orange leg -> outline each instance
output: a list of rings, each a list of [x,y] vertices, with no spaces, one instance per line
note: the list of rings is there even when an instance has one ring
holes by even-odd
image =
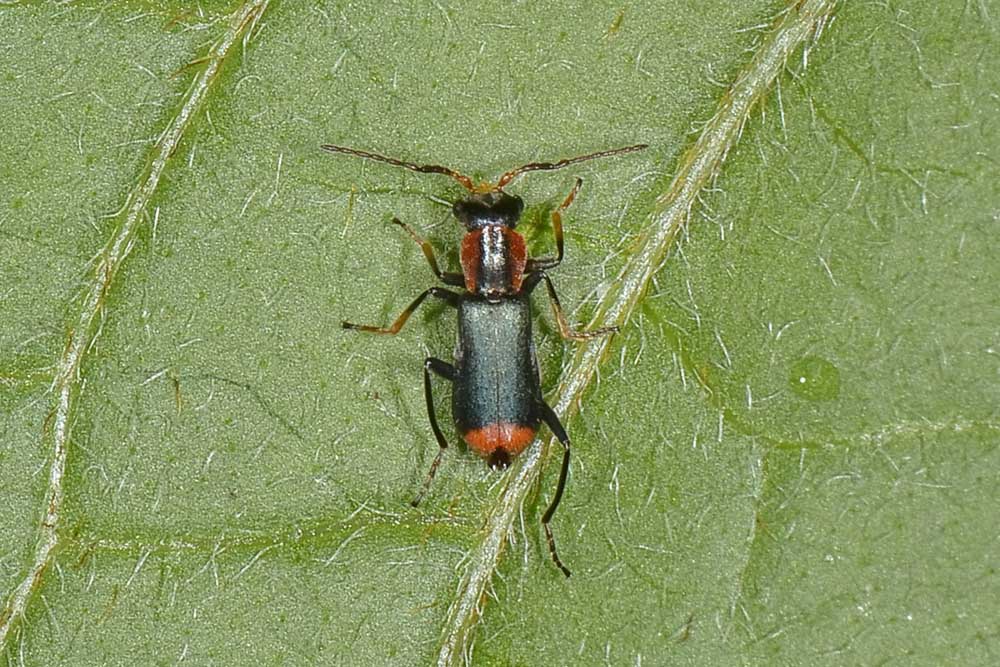
[[[453,286],[464,286],[464,279],[461,273],[453,272],[442,272],[439,268],[434,252],[433,248],[430,243],[418,235],[411,227],[394,217],[392,221],[395,224],[403,228],[420,247],[432,270],[437,277],[446,284]]]
[[[562,214],[573,202],[582,185],[582,178],[577,178],[573,188],[561,204],[551,214],[552,223],[557,252],[555,257],[543,258],[529,260],[525,271],[530,272],[554,268],[561,263],[564,253],[564,240],[562,222]]]
[[[561,336],[565,339],[580,340],[586,340],[601,335],[616,333],[620,330],[618,326],[604,327],[588,331],[579,331],[571,329],[565,316],[551,280],[544,271],[538,270],[528,276],[525,281],[523,289],[529,292],[537,285],[539,281],[544,280]]]
[[[343,328],[380,334],[395,335],[404,325],[416,308],[430,295],[444,300],[454,307],[458,307],[459,295],[442,288],[432,287],[422,293],[405,309],[389,327],[381,327],[356,324],[346,321],[342,321]]]

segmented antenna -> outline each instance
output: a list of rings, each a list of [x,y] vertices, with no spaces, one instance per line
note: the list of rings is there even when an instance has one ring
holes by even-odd
[[[350,148],[328,144],[319,146],[324,150],[334,153],[342,153],[385,163],[423,173],[434,173],[446,175],[454,179],[472,193],[477,189],[470,178],[452,169],[438,165],[423,165],[407,162],[373,153]]]
[[[550,170],[560,169],[567,166],[589,160],[623,154],[634,152],[647,148],[648,144],[638,144],[631,146],[603,151],[565,159],[550,163],[544,162],[531,163],[518,167],[503,174],[497,182],[496,188],[501,189],[523,173],[531,171]]]
[[[500,178],[493,187],[486,184],[477,187],[470,178],[452,169],[438,165],[424,165],[412,163],[357,149],[328,144],[319,146],[324,150],[334,153],[340,153],[377,161],[422,173],[434,173],[449,176],[469,191],[474,193],[486,190],[501,190],[518,176],[531,171],[547,171],[560,169],[570,165],[594,159],[630,153],[647,148],[648,144],[640,144],[598,152],[552,162],[539,162],[526,164],[506,172]]]

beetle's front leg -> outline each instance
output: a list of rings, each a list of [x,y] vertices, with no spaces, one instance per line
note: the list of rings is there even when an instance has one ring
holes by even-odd
[[[564,253],[564,239],[562,223],[562,214],[573,202],[583,182],[578,176],[572,189],[559,207],[552,211],[551,218],[554,238],[556,245],[556,257],[532,259],[528,261],[526,269],[529,273],[553,268],[559,265],[563,259]]]
[[[395,224],[403,228],[420,247],[432,270],[439,280],[448,285],[460,287],[464,285],[464,278],[461,273],[453,272],[445,272],[441,271],[438,265],[433,248],[430,243],[418,235],[409,225],[394,217],[392,221]]]

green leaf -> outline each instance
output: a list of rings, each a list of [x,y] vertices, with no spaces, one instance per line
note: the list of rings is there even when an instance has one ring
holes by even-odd
[[[0,8],[0,146],[0,425],[0,573],[2,664],[429,664],[458,632],[455,655],[483,665],[638,664],[990,664],[997,653],[998,581],[995,559],[1000,322],[996,255],[999,27],[987,4],[842,3],[819,35],[803,32],[775,86],[743,76],[816,5],[747,3],[424,5],[256,3],[193,10],[144,4],[16,4]],[[640,142],[652,145],[645,152],[525,177],[509,188],[529,203],[522,230],[536,256],[552,251],[549,217],[579,174],[586,183],[565,217],[568,259],[551,275],[573,323],[621,321],[624,331],[606,344],[562,342],[542,296],[537,297],[539,361],[549,400],[565,407],[575,454],[566,495],[552,523],[569,580],[551,563],[539,521],[559,473],[554,450],[537,485],[538,450],[500,476],[455,441],[420,509],[408,507],[438,449],[426,421],[420,365],[427,354],[447,358],[454,343],[454,317],[440,306],[423,306],[398,336],[374,338],[341,330],[340,320],[387,323],[433,280],[418,247],[388,220],[395,214],[432,240],[441,262],[455,270],[460,230],[444,204],[462,195],[454,181],[320,152],[319,143],[334,143],[449,167],[486,180],[529,160],[550,160]],[[762,96],[723,162],[696,173],[697,160],[744,88]],[[701,173],[689,219],[670,210],[674,174]],[[487,595],[461,611],[468,573],[495,559],[482,573]],[[436,385],[441,423],[450,423],[446,387]],[[503,515],[515,519],[511,534],[489,532]],[[613,300],[633,287],[635,300],[617,311]]]

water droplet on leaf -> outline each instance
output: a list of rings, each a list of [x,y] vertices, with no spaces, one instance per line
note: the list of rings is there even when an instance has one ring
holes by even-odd
[[[802,358],[795,362],[791,367],[789,375],[789,384],[792,391],[806,399],[817,401],[833,400],[839,396],[840,383],[839,370],[833,363],[819,356],[810,355]]]

